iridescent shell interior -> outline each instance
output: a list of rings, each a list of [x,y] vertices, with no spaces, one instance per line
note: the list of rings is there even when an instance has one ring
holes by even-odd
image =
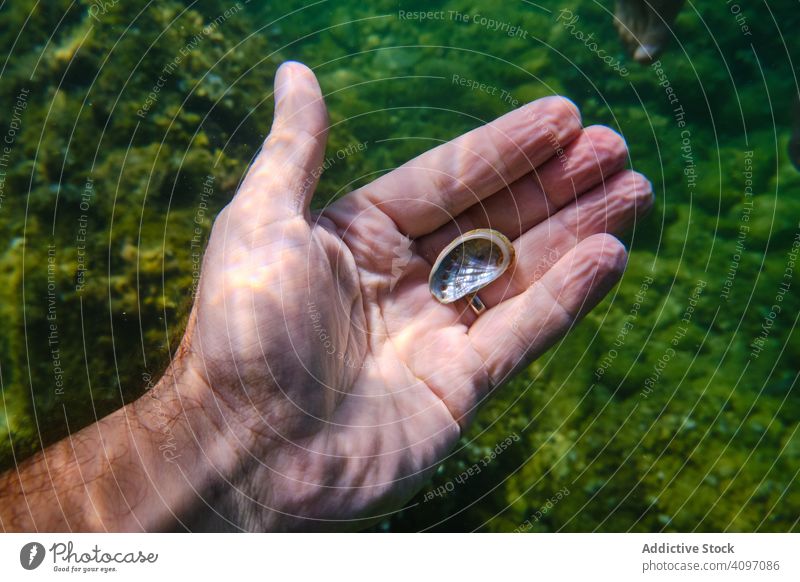
[[[443,303],[451,303],[474,293],[500,277],[510,265],[513,258],[513,247],[506,237],[499,232],[488,229],[481,229],[465,233],[444,249],[433,266],[429,282],[431,292],[436,299]]]

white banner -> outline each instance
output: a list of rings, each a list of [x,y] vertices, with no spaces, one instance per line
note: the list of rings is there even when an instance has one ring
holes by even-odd
[[[292,534],[0,534],[0,571],[3,580],[79,580],[84,579],[124,581],[165,580],[193,575],[202,580],[315,580],[353,582],[363,581],[502,580],[681,580],[704,581],[745,580],[800,581],[800,536],[786,534]]]

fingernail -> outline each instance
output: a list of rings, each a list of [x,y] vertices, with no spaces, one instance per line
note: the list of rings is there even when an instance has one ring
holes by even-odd
[[[282,101],[288,93],[289,86],[294,73],[293,61],[286,61],[277,69],[275,80],[275,89],[274,94],[276,110],[278,109]]]

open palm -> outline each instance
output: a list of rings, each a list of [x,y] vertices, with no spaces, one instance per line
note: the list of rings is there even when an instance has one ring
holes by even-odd
[[[269,137],[233,201],[217,217],[204,262],[199,294],[185,340],[193,364],[202,375],[241,454],[246,476],[231,484],[216,512],[233,527],[247,529],[357,528],[398,508],[422,485],[455,444],[482,401],[512,373],[546,350],[607,293],[623,273],[626,249],[610,234],[624,229],[653,203],[651,186],[643,176],[623,169],[628,155],[623,139],[606,127],[582,127],[578,111],[568,99],[540,99],[425,154],[313,214],[308,209],[325,148],[328,115],[313,72],[296,62],[281,66],[276,79],[276,117]],[[479,294],[488,309],[478,318],[464,301],[442,306],[428,292],[428,274],[438,253],[462,231],[483,227],[498,229],[514,241],[518,259],[513,269]]]

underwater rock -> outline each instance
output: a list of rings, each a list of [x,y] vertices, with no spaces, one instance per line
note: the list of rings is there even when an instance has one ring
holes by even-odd
[[[647,64],[655,60],[664,49],[668,42],[671,35],[671,28],[686,0],[616,0],[615,7],[615,25],[623,42],[631,55],[638,63]]]

